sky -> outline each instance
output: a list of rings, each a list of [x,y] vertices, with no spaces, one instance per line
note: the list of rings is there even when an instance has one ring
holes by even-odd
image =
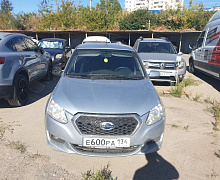
[[[17,13],[22,12],[22,11],[26,13],[31,12],[37,12],[38,8],[38,6],[42,0],[9,0],[14,8],[13,13]],[[205,8],[209,8],[213,6],[220,6],[220,0],[193,0],[193,3],[203,3],[205,7]],[[87,6],[87,4],[90,5],[90,0],[73,0],[77,6],[80,2],[81,5]],[[92,0],[92,6],[94,6],[101,1],[99,0]],[[121,5],[121,6],[124,10],[124,4],[125,0],[118,0]],[[184,0],[184,4],[187,8],[190,0]],[[51,0],[49,0],[52,2],[55,2]]]

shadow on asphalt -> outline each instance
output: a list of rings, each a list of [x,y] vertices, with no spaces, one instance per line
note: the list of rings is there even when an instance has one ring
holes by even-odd
[[[41,80],[33,83],[34,84],[31,84],[29,88],[30,88],[30,92],[28,101],[26,105],[29,105],[35,102],[51,93],[54,89],[59,80],[60,76],[56,75],[53,79],[52,81],[45,81]],[[12,108],[12,106],[10,106],[6,100],[2,99],[0,99],[0,108]]]
[[[145,166],[137,170],[135,173],[133,180],[170,180],[177,179],[179,178],[179,174],[175,167],[168,162],[164,159],[156,152],[154,153],[150,153],[145,155],[148,162]]]
[[[170,86],[170,82],[164,82],[152,81],[153,85],[156,86]]]
[[[204,73],[199,72],[195,72],[197,73],[194,73],[194,77],[195,76],[199,78],[204,81],[210,85],[218,91],[220,92],[220,80],[217,79]],[[187,71],[189,71],[189,67],[187,67]]]

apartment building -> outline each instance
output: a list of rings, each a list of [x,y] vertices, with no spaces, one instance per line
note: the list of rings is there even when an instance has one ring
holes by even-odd
[[[125,0],[125,10],[129,12],[131,12],[135,10],[141,9],[156,10],[165,10],[169,8],[176,9],[177,9],[178,6],[183,7],[183,1],[185,0]]]

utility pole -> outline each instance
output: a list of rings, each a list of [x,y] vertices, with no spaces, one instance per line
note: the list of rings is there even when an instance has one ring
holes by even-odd
[[[92,8],[92,0],[90,0],[90,12]]]

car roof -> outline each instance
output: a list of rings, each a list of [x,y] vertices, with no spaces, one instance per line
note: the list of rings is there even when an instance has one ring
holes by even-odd
[[[83,44],[80,44],[79,47],[78,45],[76,49],[110,49],[121,50],[134,51],[134,49],[130,46],[121,44],[111,43],[87,43]]]
[[[4,32],[0,32],[0,39],[3,39],[9,36],[26,36],[26,35],[19,33],[12,33]]]
[[[110,43],[110,41],[107,37],[103,36],[90,36],[86,37],[83,41],[83,43],[88,42],[97,42],[95,41],[102,42],[106,42]]]
[[[41,41],[45,41],[43,40],[50,41],[55,41],[53,40],[62,41],[67,41],[65,39],[59,38],[46,38],[39,40]]]
[[[168,40],[163,39],[159,38],[142,38],[144,39],[140,39],[140,42],[166,42],[170,43],[170,41]]]

